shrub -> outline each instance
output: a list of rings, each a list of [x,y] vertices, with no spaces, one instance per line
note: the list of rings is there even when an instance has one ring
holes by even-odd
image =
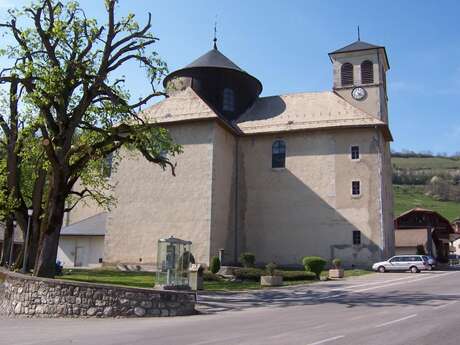
[[[332,263],[335,268],[338,269],[340,268],[342,263],[341,259],[337,258],[336,258],[332,260]]]
[[[204,273],[203,271],[203,277],[204,281],[221,281],[222,279],[221,277],[209,271],[205,271]]]
[[[243,267],[247,268],[254,267],[255,265],[255,255],[252,253],[247,252],[241,254],[239,260]]]
[[[269,263],[265,266],[267,274],[270,276],[274,276],[275,274],[275,270],[277,267],[277,265],[276,264],[272,262],[273,263]]]
[[[326,264],[326,260],[320,257],[316,256],[307,256],[303,258],[302,262],[306,270],[315,273],[318,280],[320,277],[320,275],[324,268]]]
[[[426,255],[426,252],[424,246],[419,244],[419,245],[416,246],[416,254],[419,255]]]
[[[213,257],[212,257],[209,270],[214,274],[218,272],[221,266],[221,263],[219,257],[215,256]]]
[[[238,268],[234,269],[234,277],[240,280],[259,281],[261,276],[265,274],[264,270],[257,268]]]
[[[283,280],[286,281],[294,281],[311,280],[315,280],[316,278],[316,274],[312,272],[302,271],[277,271],[277,273],[283,276]]]

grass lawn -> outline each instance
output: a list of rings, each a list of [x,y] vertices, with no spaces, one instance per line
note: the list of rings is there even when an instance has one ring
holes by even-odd
[[[146,288],[150,288],[154,286],[155,274],[148,272],[124,272],[113,269],[92,269],[94,270],[64,269],[64,275],[58,278],[76,281],[110,284]],[[234,291],[252,289],[261,289],[259,282],[249,281],[236,282],[224,281],[204,281],[204,289],[211,291]],[[345,277],[356,276],[371,273],[371,271],[354,269],[356,270],[345,270]],[[300,280],[298,281],[289,281],[285,282],[285,286],[291,285],[315,283],[311,280]],[[327,271],[323,271],[322,276],[327,277]]]
[[[405,169],[431,169],[435,170],[444,169],[460,169],[460,159],[445,158],[439,157],[422,158],[412,157],[408,158],[396,157],[392,157],[391,161],[394,167]]]
[[[424,192],[423,186],[401,185],[394,185],[394,211],[395,217],[408,210],[416,207],[420,207],[430,209],[436,211],[451,221],[460,216],[460,203],[449,201],[439,201],[425,195]]]

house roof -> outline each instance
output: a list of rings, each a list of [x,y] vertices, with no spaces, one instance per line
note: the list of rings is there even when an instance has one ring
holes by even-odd
[[[175,94],[141,112],[140,117],[147,121],[154,121],[158,123],[178,122],[179,121],[202,119],[209,119],[218,118],[218,116],[214,110],[204,101],[197,94],[192,88],[188,87],[183,91]]]
[[[104,236],[106,232],[106,225],[107,213],[103,212],[87,218],[62,228],[60,234],[64,236]]]
[[[418,207],[411,209],[401,214],[397,217],[394,219],[395,228],[398,228],[401,221],[408,215],[417,213],[430,215],[439,220],[441,225],[446,227],[445,228],[451,233],[452,233],[456,232],[449,220],[443,216],[439,213],[433,210]]]
[[[16,230],[14,232],[14,242],[17,243],[23,243],[23,239],[22,232],[19,227],[20,226],[16,226]],[[4,238],[5,227],[4,223],[0,223],[0,242],[3,242]]]
[[[384,122],[355,107],[333,92],[319,92],[315,93],[300,93],[259,98],[252,107],[237,120],[237,124],[243,133],[248,134],[253,134],[297,130],[335,128],[358,127],[373,127],[377,126],[388,127]]]
[[[147,121],[161,123],[171,123],[191,120],[218,119],[238,133],[247,134],[255,134],[279,132],[295,130],[303,130],[337,128],[373,127],[382,127],[388,139],[392,140],[391,134],[386,124],[380,120],[355,107],[333,92],[299,93],[279,96],[261,97],[242,115],[235,122],[231,123],[222,118],[203,100],[197,94],[193,89],[188,88],[162,101],[143,111],[140,116]]]

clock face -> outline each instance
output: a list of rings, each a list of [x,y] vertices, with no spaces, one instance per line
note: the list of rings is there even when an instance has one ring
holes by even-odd
[[[366,90],[364,88],[360,87],[357,87],[352,90],[352,97],[357,100],[361,100],[365,98],[367,94]]]

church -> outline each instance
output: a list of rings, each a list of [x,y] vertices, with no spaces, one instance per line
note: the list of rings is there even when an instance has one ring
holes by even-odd
[[[142,112],[141,116],[168,129],[177,144],[182,145],[183,153],[174,158],[177,165],[175,176],[139,156],[122,153],[121,163],[111,177],[115,186],[116,207],[104,215],[105,235],[102,262],[106,264],[155,264],[158,239],[172,236],[193,242],[192,252],[197,262],[207,264],[223,249],[223,264],[230,265],[236,263],[241,252],[255,253],[257,263],[275,262],[279,265],[300,265],[302,256],[317,255],[329,260],[340,257],[345,266],[364,266],[392,255],[394,251],[393,206],[390,153],[391,134],[388,123],[386,74],[390,67],[385,48],[359,40],[329,54],[333,75],[332,90],[261,97],[263,85],[257,78],[239,67],[220,51],[214,41],[214,48],[183,68],[172,72],[163,81],[169,97]],[[97,208],[85,206],[71,212],[67,224],[85,223],[85,219],[103,214]]]

